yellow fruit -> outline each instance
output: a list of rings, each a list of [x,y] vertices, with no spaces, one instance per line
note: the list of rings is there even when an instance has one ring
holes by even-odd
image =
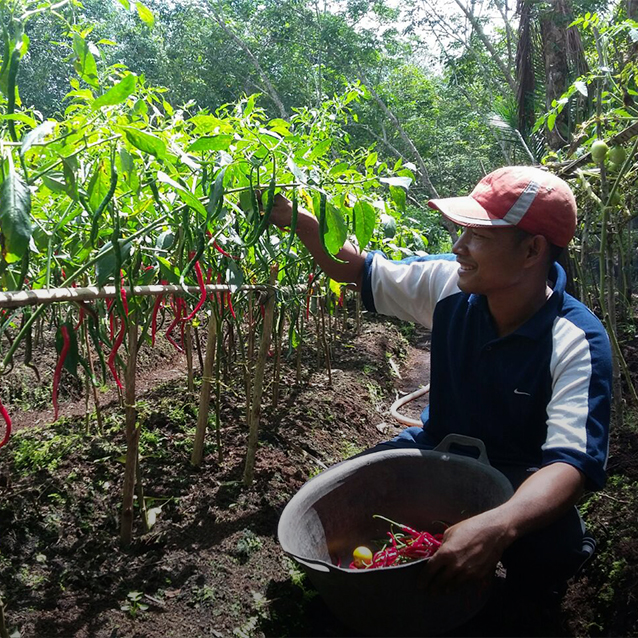
[[[364,546],[359,546],[353,550],[353,555],[354,563],[356,567],[362,567],[371,565],[373,557],[372,551],[368,548]]]
[[[602,162],[605,158],[609,149],[608,145],[604,141],[598,140],[592,144],[591,149],[591,156],[595,162]]]

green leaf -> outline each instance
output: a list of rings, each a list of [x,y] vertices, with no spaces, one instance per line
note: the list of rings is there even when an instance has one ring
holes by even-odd
[[[156,248],[159,250],[165,251],[169,249],[173,244],[175,236],[172,230],[166,230],[159,235],[156,241]]]
[[[104,106],[116,105],[121,103],[135,91],[137,83],[137,78],[134,74],[130,73],[123,78],[123,79],[94,101],[91,108],[96,110]]]
[[[85,39],[77,33],[73,34],[73,48],[76,55],[75,66],[75,70],[82,80],[94,88],[99,88],[96,60],[91,52]]]
[[[42,177],[42,181],[47,188],[53,192],[57,193],[66,192],[66,185],[63,174],[60,172],[52,172],[47,174]]]
[[[109,190],[110,186],[110,170],[104,159],[98,165],[89,183],[88,191],[90,207],[95,213]]]
[[[181,200],[205,219],[207,215],[206,209],[196,196],[170,177],[165,173],[161,171],[158,171],[157,176],[158,181],[166,184],[175,190],[178,194]]]
[[[166,145],[163,140],[153,134],[148,133],[132,127],[122,127],[125,133],[127,139],[133,146],[146,153],[153,155],[159,159],[163,159],[166,154]]]
[[[394,202],[401,211],[404,211],[406,206],[406,193],[405,189],[395,186],[389,186],[390,193],[392,198]]]
[[[0,236],[2,248],[2,256],[8,264],[19,261],[28,250],[32,234],[31,219],[31,198],[29,188],[12,169],[0,187]]]
[[[355,233],[360,249],[363,250],[368,244],[372,238],[377,219],[376,209],[367,201],[357,201],[354,207]]]
[[[326,246],[332,255],[336,255],[343,246],[347,238],[347,230],[344,219],[339,209],[328,202],[326,212],[327,232],[325,238]]]
[[[378,156],[377,152],[373,152],[368,155],[368,156],[365,162],[365,167],[368,168],[375,166],[377,162]]]
[[[123,6],[128,10],[130,10],[130,4],[129,0],[118,0],[122,6]]]
[[[326,139],[316,145],[309,155],[308,154],[307,160],[311,162],[321,157],[327,153],[332,143],[332,139]]]
[[[153,28],[155,22],[155,18],[153,12],[147,7],[138,0],[136,3],[137,12],[140,18],[149,28]]]
[[[49,135],[55,130],[56,122],[49,120],[47,120],[25,135],[22,141],[20,151],[20,155],[24,156],[24,155],[33,145],[42,141],[45,137]]]
[[[213,151],[227,150],[231,144],[234,138],[234,136],[230,134],[220,134],[218,135],[201,137],[188,146],[187,152]]]
[[[553,130],[557,117],[557,113],[555,112],[551,112],[548,116],[546,121],[547,125],[547,126],[550,131]]]
[[[109,279],[115,275],[116,263],[115,252],[111,249],[113,245],[112,242],[107,242],[99,253],[103,255],[97,259],[96,266],[96,282],[99,287],[103,286]],[[120,239],[120,250],[122,258],[122,266],[129,257],[132,249],[133,241]],[[106,253],[107,249],[110,252]]]

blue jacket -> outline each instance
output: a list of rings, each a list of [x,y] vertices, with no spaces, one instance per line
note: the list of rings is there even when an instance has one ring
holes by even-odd
[[[609,340],[602,324],[588,308],[565,292],[566,272],[555,263],[549,276],[553,294],[538,312],[514,332],[502,338],[498,336],[484,296],[462,293],[458,287],[458,267],[453,255],[420,257],[397,261],[387,261],[380,252],[368,254],[364,273],[363,300],[369,310],[419,323],[432,330],[430,402],[422,416],[423,431],[402,437],[426,448],[434,447],[450,432],[474,436],[484,441],[491,463],[497,466],[539,467],[556,462],[570,463],[584,473],[588,489],[599,489],[604,485],[608,446],[611,394],[611,354]]]

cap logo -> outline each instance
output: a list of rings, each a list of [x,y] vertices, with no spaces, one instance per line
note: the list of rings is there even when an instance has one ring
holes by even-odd
[[[540,184],[532,180],[527,186],[514,204],[502,219],[509,224],[516,225],[520,222],[531,206],[540,188]]]

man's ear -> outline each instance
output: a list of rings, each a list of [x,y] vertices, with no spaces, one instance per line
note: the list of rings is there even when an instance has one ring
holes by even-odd
[[[525,258],[527,267],[534,267],[542,263],[544,265],[547,260],[547,256],[549,249],[549,241],[542,235],[535,235],[528,238],[525,247]]]

